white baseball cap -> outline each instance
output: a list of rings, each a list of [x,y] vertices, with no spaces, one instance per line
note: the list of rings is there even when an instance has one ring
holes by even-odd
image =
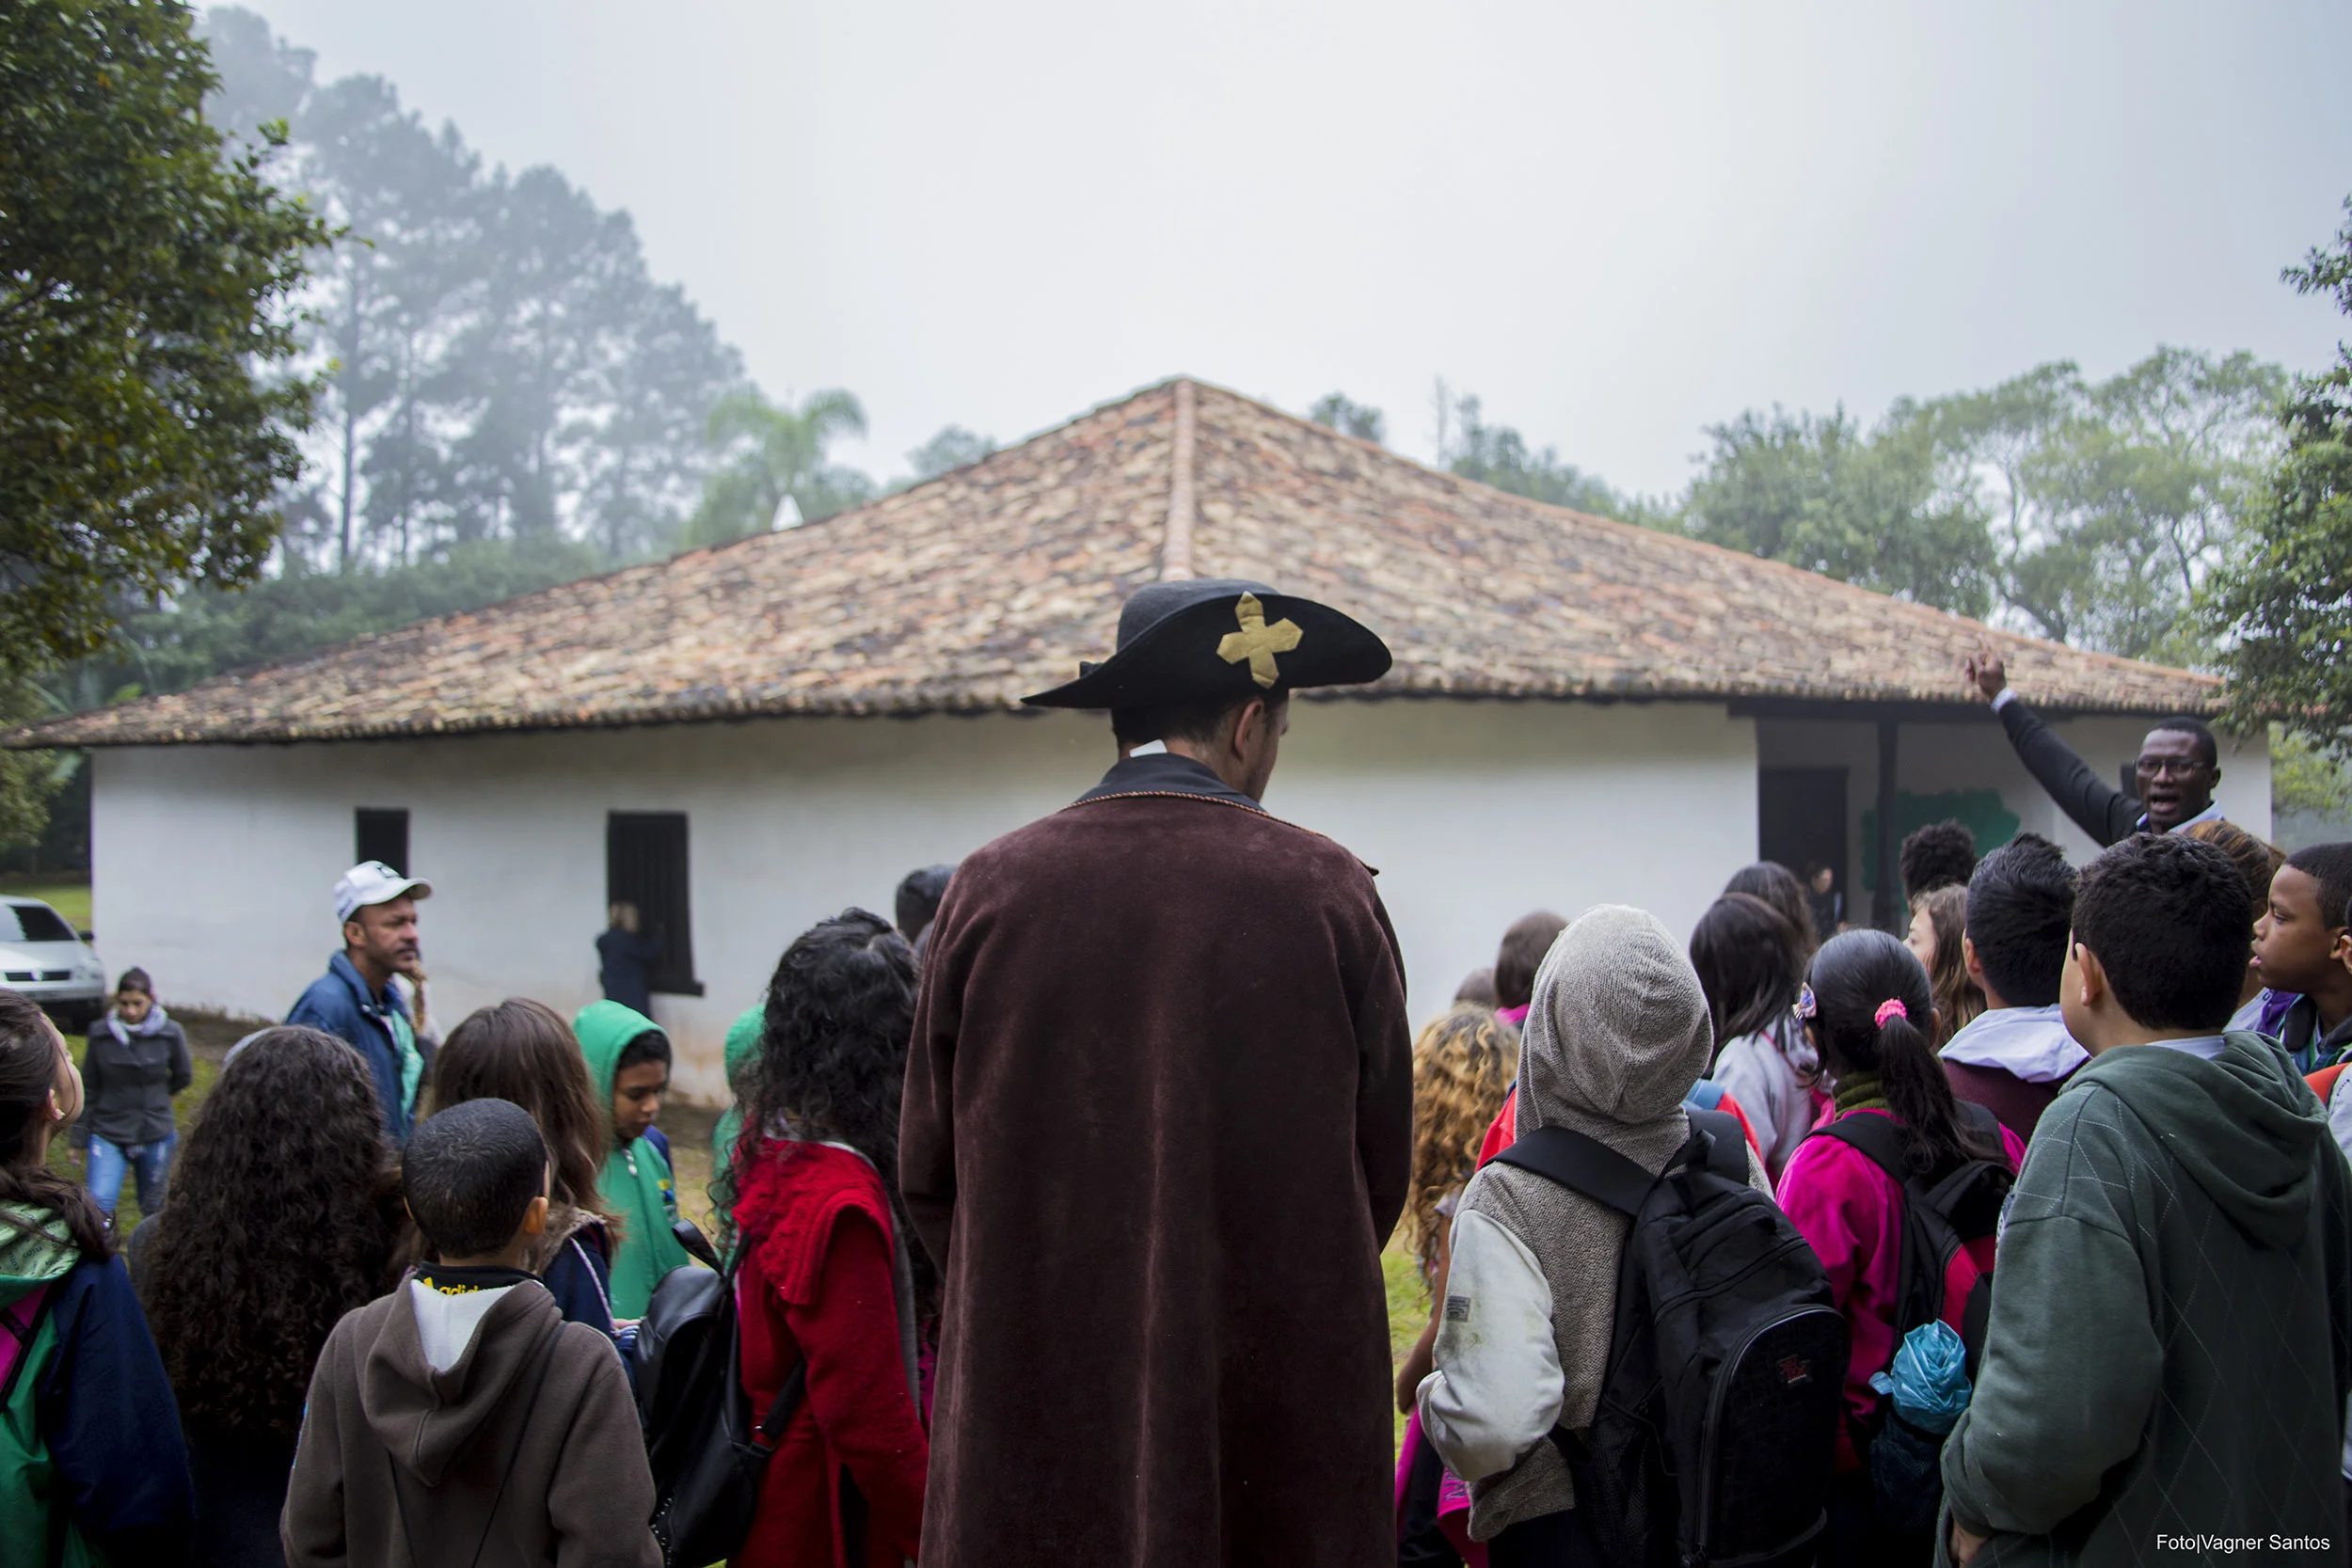
[[[355,865],[339,879],[332,892],[338,922],[349,922],[359,908],[382,904],[405,895],[421,899],[431,895],[431,885],[422,879],[405,878],[382,862],[371,861]]]

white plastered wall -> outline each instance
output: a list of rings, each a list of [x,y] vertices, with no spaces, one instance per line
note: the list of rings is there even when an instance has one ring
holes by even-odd
[[[727,1023],[757,996],[779,952],[798,931],[851,903],[887,914],[896,882],[911,867],[948,860],[1063,804],[1096,780],[1114,753],[1101,718],[1057,716],[803,721],[412,741],[106,750],[94,758],[94,918],[108,966],[147,965],[168,999],[278,1018],[340,944],[327,891],[353,857],[355,807],[408,809],[411,868],[436,884],[421,926],[437,1026],[506,995],[533,995],[567,1012],[597,995],[593,941],[604,921],[604,824],[609,811],[685,811],[690,818],[692,942],[703,998],[656,996],[655,1014],[680,1045],[679,1091],[699,1099],[722,1095],[717,1049]],[[1268,808],[1341,841],[1374,866],[1405,950],[1414,1016],[1440,1010],[1464,973],[1490,962],[1502,927],[1528,910],[1624,900],[1652,909],[1681,935],[1756,844],[1755,726],[1717,706],[1393,702],[1299,705]]]

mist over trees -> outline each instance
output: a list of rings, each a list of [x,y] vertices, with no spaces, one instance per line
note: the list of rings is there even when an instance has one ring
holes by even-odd
[[[1989,389],[1897,401],[1868,426],[1849,413],[1751,409],[1706,430],[1709,444],[1684,491],[1665,498],[1630,497],[1485,414],[1479,398],[1436,383],[1432,408],[1439,467],[1527,498],[1682,534],[1928,605],[2099,651],[2211,667],[2219,648],[2195,609],[2260,495],[2285,442],[2277,410],[2289,381],[2282,371],[2243,353],[2221,356],[2165,346],[2106,381],[2091,382],[2072,362],[2048,362]],[[1354,434],[1381,429],[1381,414],[1334,392],[1314,406],[1312,418]]]
[[[290,155],[277,175],[344,231],[306,302],[318,315],[309,352],[325,384],[307,474],[287,497],[286,549],[315,568],[409,564],[451,545],[559,537],[585,541],[614,561],[670,546],[714,462],[704,434],[711,406],[743,380],[740,359],[676,286],[652,279],[628,215],[602,210],[554,168],[490,169],[451,125],[433,132],[380,76],[318,82],[311,53],[274,38],[261,15],[222,7],[204,24],[221,82],[206,111],[229,134],[250,136],[273,119],[286,123]]]

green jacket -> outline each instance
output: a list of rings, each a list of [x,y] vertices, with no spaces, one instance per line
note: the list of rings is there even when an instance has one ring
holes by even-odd
[[[1998,1246],[1991,1320],[1974,1400],[1943,1449],[1947,1518],[1992,1537],[1977,1563],[1996,1565],[2220,1560],[2214,1546],[2159,1537],[2258,1538],[2235,1552],[2260,1560],[2299,1536],[2334,1543],[2297,1560],[2342,1560],[2346,1514],[2339,1468],[2347,1390],[2352,1390],[2352,1173],[2328,1133],[2324,1112],[2276,1044],[2250,1033],[2233,1033],[2213,1062],[2162,1045],[2110,1049],[2081,1069],[2044,1114],[2030,1143]]]
[[[615,1320],[634,1320],[644,1316],[654,1288],[670,1270],[694,1261],[671,1232],[675,1208],[674,1175],[667,1160],[650,1138],[637,1137],[621,1146],[611,1118],[617,1061],[625,1048],[643,1034],[662,1032],[648,1018],[618,1003],[601,1001],[588,1005],[575,1018],[573,1027],[584,1055],[606,1125],[608,1153],[599,1180],[600,1196],[621,1222],[611,1269],[611,1307]]]

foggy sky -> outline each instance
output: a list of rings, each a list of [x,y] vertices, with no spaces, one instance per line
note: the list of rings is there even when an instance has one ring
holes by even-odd
[[[2106,375],[2166,341],[2318,368],[2347,329],[2324,303],[2296,298],[2276,275],[2337,229],[2352,181],[2352,6],[2292,5],[1658,6],[1290,0],[1136,7],[1094,0],[1001,0],[993,6],[712,0],[658,6],[606,0],[251,0],[290,42],[318,50],[320,77],[381,72],[434,123],[447,117],[489,162],[554,164],[601,203],[632,212],[657,277],[681,281],[771,395],[841,385],[866,401],[874,438],[841,454],[887,479],[911,449],[950,420],[1009,441],[1183,372],[1298,410],[1334,388],[1386,410],[1392,446],[1427,457],[1433,375],[1483,397],[1487,414],[1625,489],[1661,493],[1685,482],[1705,425],[1772,402],[1875,418],[1893,396],[1974,388],[2061,356]]]

